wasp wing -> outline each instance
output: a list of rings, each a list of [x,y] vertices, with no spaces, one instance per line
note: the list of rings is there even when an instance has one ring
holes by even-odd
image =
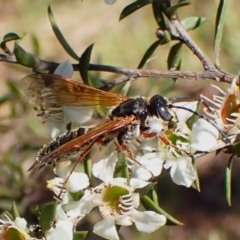
[[[30,167],[28,171],[35,169],[39,169],[47,165],[54,164],[63,158],[65,158],[78,152],[86,149],[91,146],[101,138],[113,133],[117,133],[130,124],[135,120],[135,116],[132,115],[125,118],[117,118],[100,125],[90,130],[84,134],[63,143],[64,144],[59,144],[56,148],[56,140],[54,140],[50,143],[43,147],[38,154],[38,156],[34,164]],[[58,138],[61,138],[65,135],[63,135]],[[53,146],[50,145],[53,144]]]
[[[127,99],[127,97],[120,94],[113,93],[104,91],[98,89],[84,84],[59,75],[44,73],[38,73],[27,76],[21,80],[22,89],[30,99],[36,103],[41,106],[43,100],[48,101],[52,101],[57,103],[61,106],[95,106],[106,107],[104,108],[115,106]]]

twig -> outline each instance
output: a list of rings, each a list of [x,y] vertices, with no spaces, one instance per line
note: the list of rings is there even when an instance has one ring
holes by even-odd
[[[221,82],[231,83],[234,75],[229,74],[222,72],[217,69],[214,72],[210,71],[199,72],[185,71],[176,71],[170,70],[166,71],[146,69],[130,69],[112,66],[95,64],[89,64],[89,71],[99,71],[108,72],[125,75],[125,77],[118,78],[106,84],[102,89],[108,90],[119,84],[124,83],[128,81],[133,78],[140,78],[144,77],[153,78],[178,78],[185,79],[204,80],[208,80],[210,79]],[[48,62],[44,60],[39,59],[39,65],[36,71],[48,71],[53,72],[59,64],[55,62]],[[2,61],[14,64],[19,64],[14,56],[9,56],[0,54],[0,61]],[[79,64],[72,64],[74,71],[79,71]]]
[[[171,19],[171,23],[179,34],[182,40],[188,47],[198,58],[201,62],[203,66],[204,70],[214,72],[218,71],[215,66],[211,61],[203,52],[198,46],[191,38],[187,31],[185,30],[180,21],[176,18],[175,19]]]

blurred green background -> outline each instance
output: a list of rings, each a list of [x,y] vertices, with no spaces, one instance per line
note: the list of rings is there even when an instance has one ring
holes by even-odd
[[[73,49],[80,55],[90,44],[94,43],[91,63],[100,63],[108,65],[130,68],[136,68],[146,50],[153,42],[157,40],[155,34],[157,27],[152,14],[151,7],[145,7],[119,22],[119,16],[122,10],[131,1],[119,0],[113,5],[106,5],[103,0],[54,0],[10,0],[1,2],[0,12],[1,20],[0,34],[2,38],[7,32],[28,33],[19,44],[27,51],[32,53],[45,60],[60,62],[67,59],[74,62],[57,41],[48,19],[47,8],[51,5],[54,16],[63,34]],[[30,73],[30,69],[1,61],[0,66],[1,79],[0,84],[0,134],[1,138],[0,151],[0,207],[9,210],[14,200],[22,213],[28,220],[33,220],[32,215],[36,205],[48,201],[53,196],[45,188],[45,181],[53,176],[51,169],[40,171],[26,172],[35,159],[38,149],[49,140],[48,132],[45,125],[43,125],[33,109],[33,104],[20,89],[19,85],[20,79]],[[225,199],[224,186],[224,171],[229,156],[221,154],[215,159],[213,153],[205,158],[199,160],[198,165],[201,187],[201,192],[174,185],[166,174],[159,184],[160,199],[161,207],[186,225],[183,226],[167,226],[150,235],[135,232],[134,227],[121,229],[122,234],[128,239],[138,238],[139,239],[204,240],[240,239],[240,219],[239,164],[235,160],[233,175],[233,194],[232,207],[228,206]],[[210,97],[214,92],[209,86],[215,82],[208,80],[179,80],[175,83],[170,79],[158,79],[140,78],[132,83],[129,95],[133,96],[140,95],[148,97],[158,92],[169,97],[198,96],[201,92]],[[240,25],[239,16],[240,1],[229,1],[229,5],[227,10],[220,57],[221,68],[236,75],[239,69]],[[191,37],[209,57],[213,59],[214,22],[219,1],[192,1],[191,5],[180,9],[179,14],[180,19],[190,16],[200,16],[205,17],[209,20],[195,31],[190,32]],[[173,42],[159,47],[145,68],[153,69],[166,70],[168,52]],[[202,71],[201,65],[196,57],[184,46],[183,55],[182,70],[195,71]],[[111,80],[121,76],[101,72],[99,79]],[[74,79],[80,79],[79,74],[75,73]],[[229,85],[220,84],[225,90]]]

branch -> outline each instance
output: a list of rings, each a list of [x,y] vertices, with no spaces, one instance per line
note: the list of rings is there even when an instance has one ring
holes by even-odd
[[[165,71],[158,70],[138,69],[130,69],[112,66],[95,64],[89,64],[89,71],[99,71],[108,72],[125,75],[126,76],[114,80],[106,84],[103,88],[105,90],[109,90],[115,86],[128,81],[133,78],[140,78],[144,77],[153,78],[177,78],[186,79],[203,80],[207,80],[211,79],[216,81],[230,83],[235,76],[221,71],[216,68],[214,72],[212,71],[197,72],[187,71],[175,71],[171,70]],[[50,62],[43,60],[39,59],[39,65],[36,71],[45,71],[54,72],[59,63],[54,62]],[[11,56],[0,54],[0,61],[6,62],[14,64],[19,64],[13,55]],[[74,71],[79,71],[79,64],[72,64]]]
[[[188,33],[184,28],[178,18],[175,18],[170,20],[172,25],[174,26],[176,30],[179,34],[181,38],[182,42],[184,42],[187,46],[198,58],[201,62],[203,66],[203,68],[207,71],[215,72],[217,70],[215,66],[211,61],[203,52],[194,41],[193,41]]]

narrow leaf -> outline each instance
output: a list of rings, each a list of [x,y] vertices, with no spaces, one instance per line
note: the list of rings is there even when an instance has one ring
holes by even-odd
[[[196,164],[196,162],[193,156],[192,155],[192,160],[194,169],[196,174],[196,179],[193,185],[192,184],[192,188],[196,189],[199,193],[200,191],[200,183],[198,174]]]
[[[121,150],[118,154],[118,159],[117,163],[115,167],[115,171],[116,177],[122,177],[126,178],[128,183],[129,183],[129,175],[127,163],[127,153],[122,151]]]
[[[31,38],[33,49],[34,56],[39,56],[40,52],[40,45],[38,39],[34,33],[33,35],[32,33]]]
[[[152,3],[152,7],[155,19],[157,23],[161,30],[165,30],[169,27],[167,27],[168,25],[161,10],[160,6],[160,2],[159,1],[155,1]]]
[[[14,220],[16,217],[20,217],[17,207],[15,202],[13,202],[11,210],[12,216],[13,214]]]
[[[57,37],[58,40],[67,53],[74,59],[78,61],[79,59],[78,55],[76,54],[67,42],[64,37],[57,25],[56,21],[55,20],[52,12],[50,6],[48,8],[48,14],[51,25],[56,37]]]
[[[171,33],[170,35],[169,30],[164,30],[162,34],[161,39],[159,35],[158,36],[158,37],[160,41],[160,45],[163,45],[171,41],[172,40],[171,37]]]
[[[134,12],[150,3],[150,2],[154,2],[156,0],[138,0],[134,2],[125,7],[121,13],[120,16],[119,20],[122,20],[123,19]]]
[[[30,68],[37,69],[40,64],[40,63],[39,59],[35,58],[32,54],[26,52],[21,46],[16,43],[15,43],[13,52],[15,56],[18,63],[22,65]]]
[[[141,60],[137,68],[140,69],[144,67],[144,66],[152,55],[156,49],[159,45],[160,44],[160,40],[159,40],[155,42],[154,42],[147,50]]]
[[[171,70],[179,70],[181,65],[182,55],[182,43],[180,42],[172,46],[169,52],[167,63],[168,63],[168,69]]]
[[[45,231],[50,229],[53,223],[55,218],[56,212],[57,203],[56,202],[52,202],[43,206],[43,208],[41,210],[39,218],[39,223],[41,227],[41,228],[45,233]]]
[[[186,30],[187,31],[193,30],[200,26],[205,22],[207,21],[207,19],[202,17],[189,17],[187,18],[186,18],[183,20],[181,22],[183,26]]]
[[[190,4],[190,1],[188,0],[178,0],[180,1],[176,4],[168,8],[167,11],[170,16],[174,15],[178,9],[179,8],[186,6]]]
[[[147,196],[143,196],[141,197],[141,201],[142,205],[146,208],[144,209],[155,211],[156,213],[163,214],[169,221],[168,225],[172,224],[175,225],[184,225],[181,222],[176,219],[166,212],[156,204],[148,197]]]
[[[237,143],[234,143],[230,149],[229,149],[227,153],[232,153],[234,150],[234,154],[238,157],[240,157],[240,142],[235,142]]]
[[[148,194],[149,192],[153,190],[153,189],[156,185],[157,183],[155,182],[151,182],[153,183],[150,183],[144,187],[136,189],[135,192],[135,193],[139,193],[140,196],[144,196]]]
[[[0,44],[1,49],[7,54],[11,55],[12,54],[10,50],[8,48],[6,44],[8,43],[6,42],[18,40],[22,38],[22,37],[18,35],[15,33],[10,33],[6,34],[3,38],[3,40]]]
[[[232,155],[229,159],[226,169],[226,181],[225,179],[226,183],[226,198],[229,205],[231,206],[231,182],[232,166],[233,160],[235,155]]]
[[[87,48],[83,53],[80,58],[80,62],[79,67],[80,74],[82,79],[85,84],[89,85],[88,74],[89,66],[91,55],[92,49],[94,44],[91,44],[91,45],[87,47]]]
[[[215,31],[214,42],[214,46],[215,62],[218,66],[219,64],[219,57],[220,47],[222,36],[223,28],[225,17],[226,10],[227,4],[227,0],[220,0],[219,3],[219,4],[216,17]]]
[[[92,171],[91,173],[92,165],[91,152],[89,152],[86,156],[84,161],[83,162],[84,167],[84,171],[88,176],[91,181],[92,179]]]
[[[86,231],[77,231],[73,233],[73,240],[84,240],[88,232]]]
[[[159,201],[157,191],[157,186],[156,188],[157,184],[154,188],[155,189],[152,189],[151,193],[153,202],[156,203],[160,202]]]

